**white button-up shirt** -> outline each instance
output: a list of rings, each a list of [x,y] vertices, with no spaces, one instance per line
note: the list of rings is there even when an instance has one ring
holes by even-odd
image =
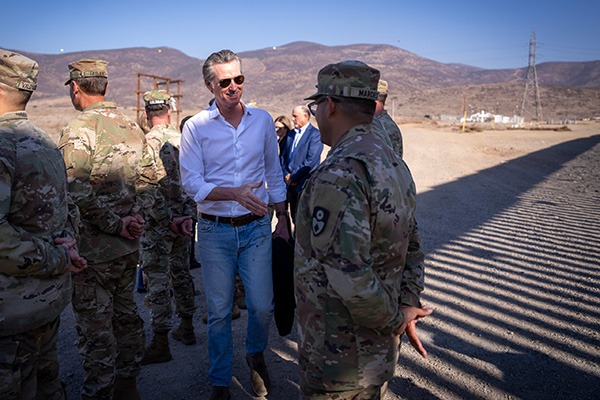
[[[255,194],[266,203],[275,203],[285,201],[286,190],[279,161],[277,139],[272,118],[266,111],[244,105],[244,113],[239,126],[235,128],[223,118],[215,104],[199,113],[187,121],[182,133],[180,149],[180,164],[182,184],[187,193],[195,200],[198,212],[220,216],[236,217],[250,212],[236,201],[209,201],[205,199],[215,187],[238,187],[248,183],[264,182],[262,186],[254,190]]]
[[[305,132],[308,126],[308,122],[306,125],[298,129],[295,134],[292,148],[292,152],[296,148],[302,136]]]

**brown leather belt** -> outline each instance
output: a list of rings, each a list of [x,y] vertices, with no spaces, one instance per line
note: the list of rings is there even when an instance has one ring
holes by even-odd
[[[255,215],[251,213],[243,215],[236,217],[232,217],[216,216],[208,214],[200,213],[200,218],[201,218],[215,222],[218,222],[233,225],[231,226],[236,227],[246,225],[252,222],[261,218],[260,216]]]

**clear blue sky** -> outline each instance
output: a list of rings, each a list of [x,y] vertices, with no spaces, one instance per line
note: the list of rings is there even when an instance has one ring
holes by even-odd
[[[191,56],[203,59],[213,52],[225,48],[238,52],[282,45],[295,41],[309,41],[327,45],[339,45],[365,43],[393,45],[430,59],[445,63],[460,63],[486,68],[527,67],[530,33],[535,28],[537,39],[537,62],[558,61],[583,61],[600,60],[600,0],[594,0],[479,0],[372,0],[318,1],[308,0],[292,2],[267,0],[191,1],[120,0],[86,1],[42,0],[38,2],[20,1],[4,1],[2,7],[2,22],[0,26],[0,47],[46,54],[92,50],[134,47],[170,47],[178,49]]]

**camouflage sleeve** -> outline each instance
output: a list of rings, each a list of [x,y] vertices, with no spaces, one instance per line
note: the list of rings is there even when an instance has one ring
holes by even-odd
[[[121,217],[112,211],[111,207],[99,200],[90,181],[92,166],[93,147],[92,136],[96,134],[93,128],[85,127],[78,128],[67,125],[61,132],[58,146],[63,155],[67,171],[68,189],[70,196],[79,209],[81,216],[89,223],[97,226],[101,230],[111,234],[117,234],[121,228]]]
[[[154,205],[155,201],[160,203],[164,203],[164,198],[158,191],[158,183],[166,174],[161,162],[155,160],[160,158],[156,155],[144,138],[143,151],[138,173],[139,178],[136,183],[136,192],[135,203],[132,212],[136,213],[145,214],[149,213]],[[167,215],[167,221],[170,219]]]
[[[194,219],[196,219],[197,213],[197,209],[196,204],[192,198],[186,195],[185,197],[186,199],[184,203],[184,215],[189,216],[190,216]]]
[[[371,213],[369,201],[370,191],[365,168],[359,161],[351,159],[331,169],[329,173],[321,175],[315,186],[311,198],[318,199],[311,207],[313,214],[313,222],[321,217],[325,217],[326,223],[324,229],[311,237],[311,244],[317,258],[322,264],[330,285],[337,294],[351,315],[355,324],[388,334],[401,325],[403,317],[397,300],[398,294],[394,288],[386,286],[373,268],[373,260],[370,253],[370,246],[372,233],[370,217]]]
[[[160,154],[161,142],[156,138],[152,138],[146,140],[140,165],[140,180],[138,181],[136,195],[136,212],[141,212],[152,217],[160,226],[167,227],[171,218],[171,214],[168,202],[158,189],[159,184],[166,183],[169,179],[161,159]]]
[[[402,276],[401,293],[401,304],[417,307],[421,307],[420,294],[424,289],[424,253],[422,249],[421,240],[416,220],[414,220],[414,226],[410,236],[405,264]]]
[[[52,237],[44,238],[35,237],[20,227],[11,225],[8,218],[12,201],[11,196],[12,183],[10,166],[5,163],[6,158],[0,156],[0,273],[10,276],[49,276],[63,273],[70,267],[70,258],[66,247],[62,245],[54,245]]]
[[[67,193],[68,215],[68,223],[66,227],[66,230],[71,237],[75,238],[78,243],[80,239],[79,231],[79,227],[81,222],[81,218],[80,214],[79,209],[73,200],[70,194]]]
[[[171,211],[174,216],[190,216],[195,217],[196,211],[196,203],[186,194],[181,182],[181,178],[179,164],[179,151],[171,142],[167,140],[162,145],[160,149],[160,158],[166,173],[166,177],[160,181],[160,186],[169,194],[167,200]]]

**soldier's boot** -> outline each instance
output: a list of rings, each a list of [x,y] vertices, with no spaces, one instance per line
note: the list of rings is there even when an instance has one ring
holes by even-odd
[[[141,400],[137,387],[136,382],[136,377],[123,378],[117,377],[115,382],[115,386],[114,391],[113,400]]]
[[[152,340],[150,345],[146,348],[144,356],[141,362],[142,366],[143,365],[168,362],[173,359],[170,350],[168,338],[168,332],[154,332]]]
[[[246,355],[246,361],[251,371],[251,381],[253,389],[255,393],[258,397],[263,397],[267,395],[271,387],[270,379],[269,375],[264,358],[263,353],[262,352],[251,355],[249,354]]]
[[[183,317],[180,323],[177,328],[172,331],[172,335],[173,339],[177,340],[188,346],[197,343],[194,330],[192,317]]]

